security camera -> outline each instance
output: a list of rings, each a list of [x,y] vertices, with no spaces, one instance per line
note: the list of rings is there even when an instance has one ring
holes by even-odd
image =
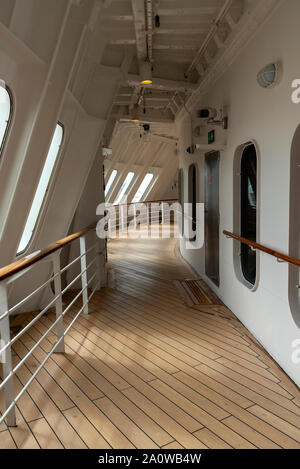
[[[217,115],[217,110],[213,108],[207,107],[209,108],[204,108],[199,110],[197,114],[197,117],[201,119],[214,119]]]
[[[200,109],[197,113],[197,117],[201,119],[205,119],[207,122],[207,124],[213,125],[220,126],[225,130],[229,129],[228,128],[228,116],[224,116],[223,111],[219,111],[219,113],[216,109],[212,108],[202,108],[204,109]]]
[[[102,153],[104,157],[111,156],[113,151],[112,150],[111,148],[103,147],[102,149]]]
[[[192,145],[186,149],[186,152],[189,154],[194,154],[195,152],[195,145]]]

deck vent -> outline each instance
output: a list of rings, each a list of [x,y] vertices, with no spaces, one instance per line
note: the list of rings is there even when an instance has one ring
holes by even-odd
[[[198,279],[175,280],[174,284],[179,294],[183,301],[187,306],[202,305],[222,305],[222,303],[219,299],[214,293],[205,283],[202,279],[198,278]]]

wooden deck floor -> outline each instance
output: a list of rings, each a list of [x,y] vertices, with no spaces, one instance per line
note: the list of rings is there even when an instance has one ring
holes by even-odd
[[[54,354],[18,404],[18,428],[7,429],[3,423],[0,427],[0,448],[226,448],[300,448],[300,398],[298,389],[261,348],[228,309],[220,305],[187,307],[178,295],[173,281],[192,277],[191,273],[175,252],[176,240],[132,240],[120,239],[109,243],[110,266],[113,270],[110,287],[95,295],[90,306],[90,316],[80,317],[66,338],[66,355]],[[52,322],[54,317],[47,315],[14,346],[14,362],[18,362]],[[17,372],[16,388],[26,382],[56,340],[52,333],[35,352],[33,357]],[[67,318],[66,323],[70,322],[76,309]]]

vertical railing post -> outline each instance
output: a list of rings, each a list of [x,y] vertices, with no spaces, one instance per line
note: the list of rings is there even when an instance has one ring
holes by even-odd
[[[124,208],[125,207],[121,206],[119,208],[119,218],[120,222],[119,231],[120,234],[123,234],[124,230]]]
[[[55,303],[56,313],[56,319],[58,320],[56,328],[57,328],[57,339],[60,340],[55,350],[55,353],[65,353],[64,336],[63,311],[62,297],[61,274],[60,251],[53,253],[52,258],[53,263],[54,283],[55,295],[56,299]]]
[[[0,320],[0,335],[1,333],[0,349],[5,346],[11,342],[10,331],[10,326],[9,313],[4,318]],[[2,355],[2,360],[3,376],[3,380],[9,376],[12,372],[12,360],[11,345],[8,345],[5,351]],[[14,388],[13,375],[10,377],[4,386],[5,400],[6,409],[8,409],[14,401]],[[8,308],[7,287],[6,283],[0,283],[0,317],[8,312]],[[12,427],[16,426],[16,420],[15,407],[13,407],[7,415],[6,422],[9,427]]]
[[[82,297],[83,305],[85,305],[83,309],[83,313],[85,314],[89,314],[88,303],[88,281],[87,279],[88,277],[86,269],[87,267],[86,244],[86,237],[85,235],[80,237],[80,245],[81,265],[81,269],[82,291]]]
[[[163,201],[161,204],[161,223],[164,224],[168,221],[170,220],[166,220],[166,205]]]
[[[136,213],[137,214],[136,206],[135,203],[133,207],[134,209],[134,214],[133,212],[134,220],[134,226],[133,226],[136,231],[137,227],[137,217]]]
[[[148,226],[150,226],[152,222],[151,211],[151,204],[148,204],[147,202],[147,222]]]
[[[96,278],[96,286],[97,290],[101,290],[102,282],[102,278],[103,270],[103,264],[105,264],[105,245],[102,251],[101,250],[102,244],[102,240],[99,239],[96,232],[95,233],[95,253],[97,273]]]

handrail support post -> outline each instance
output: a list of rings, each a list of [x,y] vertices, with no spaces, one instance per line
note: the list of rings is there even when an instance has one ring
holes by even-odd
[[[105,276],[105,257],[104,253],[105,247],[101,251],[101,241],[98,237],[96,231],[95,233],[95,248],[96,266],[97,270],[96,281],[96,286],[98,291],[100,291],[102,286],[102,276],[104,273],[104,278]]]
[[[84,235],[80,237],[80,244],[81,266],[81,270],[82,292],[82,297],[83,305],[85,305],[83,309],[83,313],[87,315],[88,313],[89,315],[88,300],[88,287],[87,270],[86,241],[86,236]]]
[[[4,346],[11,343],[10,328],[10,324],[9,313],[4,318],[0,320],[0,335],[1,333],[0,349]],[[11,345],[9,345],[3,354],[3,357],[0,356],[0,363],[2,360],[3,376],[3,380],[9,376],[12,372],[12,360]],[[14,390],[13,373],[11,377],[4,386],[5,400],[6,409],[8,409],[14,401]],[[8,306],[7,287],[6,283],[0,282],[0,314],[1,316],[8,312]],[[15,406],[13,406],[6,418],[6,423],[8,427],[16,427],[16,417]]]
[[[55,304],[57,324],[57,335],[58,343],[54,353],[65,353],[64,334],[63,311],[62,296],[61,275],[61,271],[60,252],[62,251],[57,251],[52,255],[54,278],[54,283],[55,295],[56,299]]]

